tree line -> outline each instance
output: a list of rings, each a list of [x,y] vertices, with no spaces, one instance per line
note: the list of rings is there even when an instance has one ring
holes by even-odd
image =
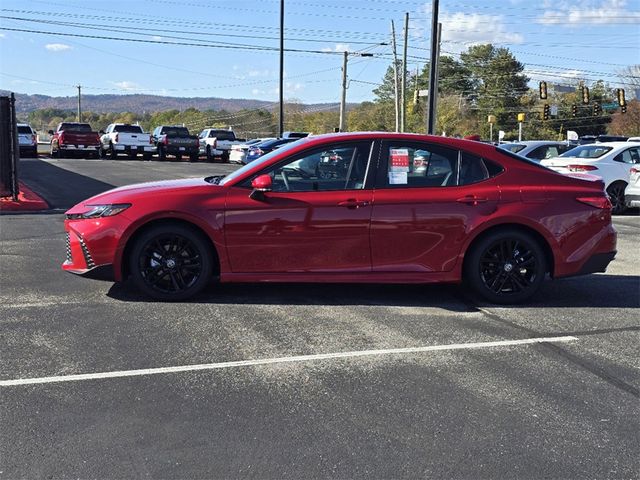
[[[553,88],[553,79],[548,81],[547,99],[540,99],[538,88],[531,88],[524,67],[507,48],[487,44],[472,46],[457,57],[440,56],[438,72],[438,102],[435,133],[453,136],[479,135],[484,139],[489,139],[490,126],[487,120],[489,115],[495,116],[494,141],[498,130],[503,130],[507,139],[517,138],[518,124],[517,113],[525,113],[526,118],[523,130],[525,139],[564,139],[568,130],[574,130],[580,135],[597,135],[606,133],[633,136],[640,136],[640,101],[627,101],[627,113],[623,114],[616,103],[615,90],[603,80],[589,82],[572,79],[573,91]],[[83,112],[83,121],[88,122],[96,129],[102,129],[112,122],[138,123],[148,132],[158,125],[185,124],[194,134],[207,127],[232,128],[238,136],[246,138],[277,135],[278,125],[277,109],[246,109],[234,112],[222,110],[175,109],[150,113],[114,112],[103,113]],[[374,100],[362,103],[348,110],[346,120],[347,131],[395,131],[395,72],[402,68],[399,63],[396,70],[390,65],[380,83],[373,90]],[[318,133],[333,132],[339,122],[337,108],[315,111],[310,107],[291,100],[285,106],[285,129]],[[427,63],[420,72],[407,72],[407,83],[405,132],[425,133],[426,98],[414,94],[427,88],[429,81],[429,66]],[[48,108],[30,112],[26,120],[39,131],[53,129],[61,121],[76,121],[76,111]],[[544,121],[542,113],[545,103],[554,106],[553,115]],[[589,103],[584,105],[580,87],[589,87]],[[600,112],[593,109],[596,103],[602,107]]]

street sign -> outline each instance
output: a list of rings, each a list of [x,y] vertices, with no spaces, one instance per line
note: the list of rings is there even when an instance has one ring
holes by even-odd
[[[572,141],[577,141],[579,138],[578,133],[574,131],[569,130],[565,133],[567,133],[567,140]]]
[[[421,89],[419,90],[418,91],[418,96],[421,97],[427,97],[429,92],[428,89]]]
[[[550,114],[553,116],[557,116],[558,114],[558,105],[554,104],[550,106]]]
[[[501,130],[499,130],[498,135],[499,140],[503,140],[505,136],[505,132]]]

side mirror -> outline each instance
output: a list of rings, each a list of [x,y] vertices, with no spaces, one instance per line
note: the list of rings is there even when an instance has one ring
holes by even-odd
[[[271,191],[272,187],[272,180],[271,176],[267,174],[264,174],[257,177],[252,181],[251,186],[256,190],[263,192],[267,192]]]
[[[53,130],[48,130],[48,134],[52,136],[54,135],[54,134]]]
[[[253,189],[249,197],[254,200],[259,201],[265,201],[265,193],[271,191],[272,187],[272,181],[271,176],[267,174],[263,174],[253,179],[251,185]]]

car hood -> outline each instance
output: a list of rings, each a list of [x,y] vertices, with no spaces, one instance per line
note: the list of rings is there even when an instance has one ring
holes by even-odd
[[[185,179],[149,182],[134,184],[116,188],[99,194],[85,200],[70,209],[67,213],[79,213],[87,205],[130,203],[136,199],[150,196],[158,198],[165,195],[179,193],[183,191],[196,194],[200,191],[205,191],[212,192],[223,187],[209,183],[203,178],[191,178]]]

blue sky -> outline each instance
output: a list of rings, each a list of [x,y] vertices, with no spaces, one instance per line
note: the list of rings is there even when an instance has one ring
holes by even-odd
[[[250,98],[278,102],[279,0],[184,0],[2,0],[0,10],[0,89],[23,93],[57,96],[74,96],[80,83],[85,94],[142,93],[188,97]],[[440,0],[440,20],[443,25],[442,52],[455,56],[473,44],[490,42],[510,49],[532,79],[572,85],[579,81],[607,80],[613,88],[624,86],[620,71],[626,66],[640,64],[640,0],[540,0],[536,2],[521,0]],[[349,103],[373,99],[372,89],[378,84],[391,61],[390,22],[395,21],[399,55],[402,51],[402,34],[405,11],[410,14],[408,69],[421,68],[428,57],[432,1],[404,0],[285,0],[285,48],[299,50],[285,53],[285,98],[305,103],[340,102],[342,51],[373,53],[374,57],[349,56]],[[139,40],[132,42],[88,36]],[[63,33],[69,36],[38,33],[34,31]]]

